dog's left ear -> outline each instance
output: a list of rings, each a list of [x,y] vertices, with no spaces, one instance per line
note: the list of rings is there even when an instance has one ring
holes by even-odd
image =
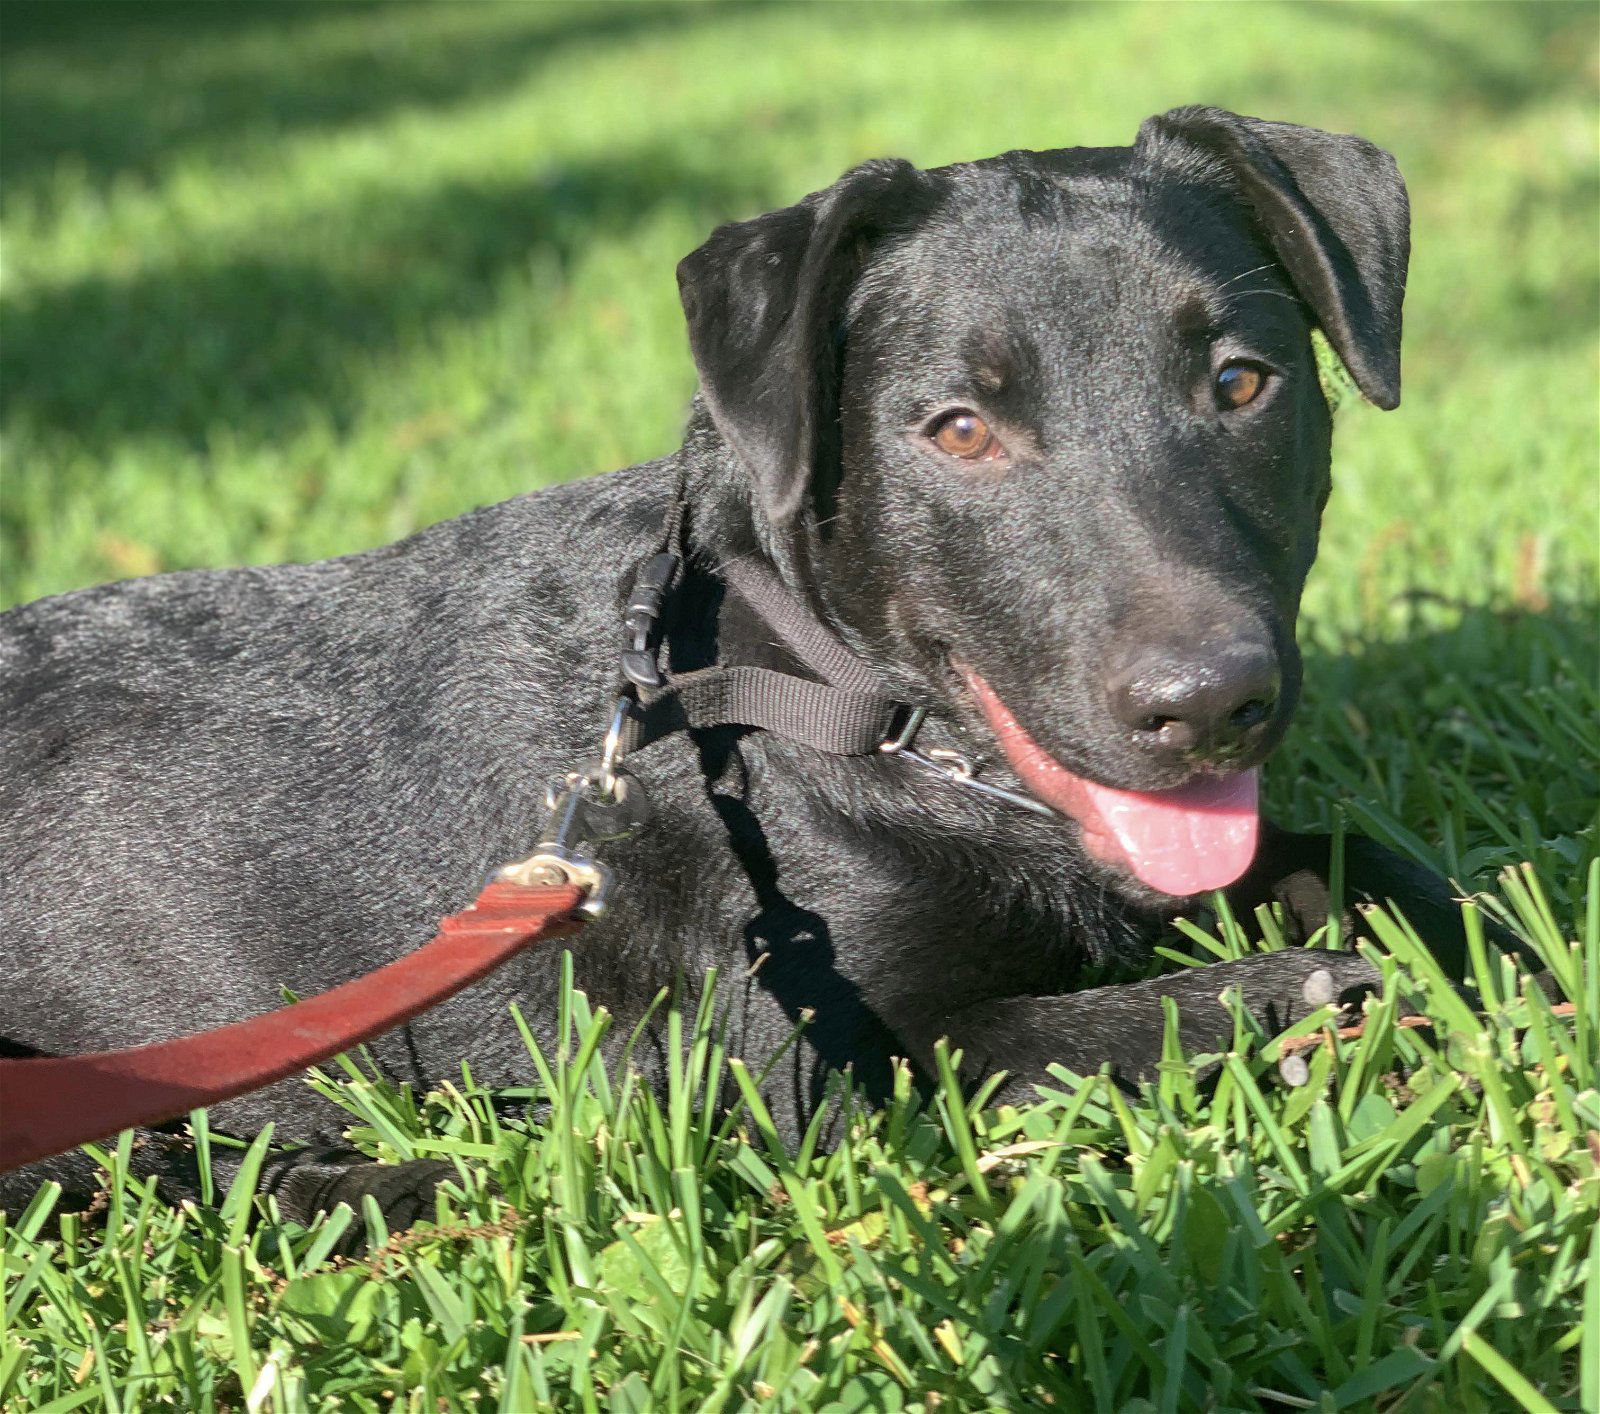
[[[703,398],[718,429],[749,470],[758,497],[775,527],[792,521],[805,503],[823,438],[835,428],[839,352],[835,335],[863,244],[885,229],[906,223],[921,207],[922,175],[908,162],[884,159],[859,165],[834,184],[792,206],[746,221],[724,225],[677,266],[678,283]]]
[[[1409,254],[1409,206],[1405,185],[1390,154],[1358,137],[1240,116],[1215,108],[1185,107],[1145,121],[1136,140],[1142,150],[1177,143],[1221,159],[1235,178],[1299,293],[1311,310],[1363,395],[1382,409],[1394,408],[1400,400],[1400,354],[1402,307]]]

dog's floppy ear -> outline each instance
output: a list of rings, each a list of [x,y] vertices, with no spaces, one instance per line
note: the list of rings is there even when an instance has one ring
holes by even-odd
[[[1145,121],[1137,139],[1141,150],[1177,144],[1220,158],[1232,174],[1294,284],[1361,391],[1373,403],[1387,410],[1399,404],[1402,306],[1409,253],[1409,206],[1405,186],[1391,155],[1361,138],[1294,125],[1243,117],[1215,108],[1185,107]]]
[[[920,174],[907,161],[881,160],[859,165],[831,186],[794,205],[751,220],[724,225],[677,266],[678,283],[704,402],[720,432],[750,471],[758,496],[775,526],[792,520],[804,504],[822,438],[831,434],[836,418],[837,326],[861,244],[884,228],[901,223],[919,206]]]

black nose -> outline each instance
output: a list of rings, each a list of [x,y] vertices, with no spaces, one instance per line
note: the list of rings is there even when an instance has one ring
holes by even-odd
[[[1136,650],[1106,683],[1113,713],[1144,745],[1163,754],[1198,762],[1222,764],[1253,742],[1272,719],[1280,691],[1281,677],[1276,654],[1270,645],[1256,638],[1237,637],[1187,650],[1160,648]]]

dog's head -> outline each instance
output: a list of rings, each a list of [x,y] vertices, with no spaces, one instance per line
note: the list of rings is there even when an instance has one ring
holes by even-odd
[[[720,229],[678,268],[704,409],[748,472],[759,531],[778,565],[904,691],[993,736],[1032,791],[1080,822],[1089,854],[1167,894],[1187,894],[1232,882],[1254,849],[1254,768],[1281,738],[1299,689],[1294,623],[1329,487],[1330,423],[1309,334],[1319,326],[1365,397],[1384,408],[1396,406],[1409,217],[1404,186],[1389,155],[1356,138],[1189,107],[1146,122],[1132,147],[1017,153],[926,172],[897,161],[870,162],[792,207]]]

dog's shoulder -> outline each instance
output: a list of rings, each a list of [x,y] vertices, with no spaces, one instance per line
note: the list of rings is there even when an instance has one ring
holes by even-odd
[[[0,796],[23,811],[47,788],[59,799],[125,774],[210,771],[219,759],[310,763],[335,748],[397,757],[426,745],[475,739],[468,727],[561,703],[587,644],[597,660],[614,650],[617,587],[630,555],[648,554],[672,480],[659,463],[487,506],[375,550],[311,564],[177,572],[86,589],[17,607],[0,618]]]

